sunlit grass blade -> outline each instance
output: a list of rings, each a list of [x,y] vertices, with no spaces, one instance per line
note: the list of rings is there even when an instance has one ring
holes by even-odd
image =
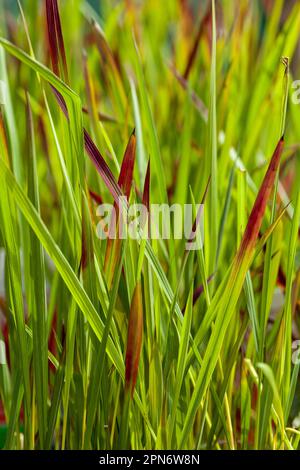
[[[47,426],[47,421],[48,355],[47,328],[46,285],[46,283],[43,248],[34,233],[30,229],[29,240],[29,250],[28,257],[30,277],[27,281],[29,290],[28,295],[28,300],[32,316],[33,348],[33,360],[35,375],[35,382],[37,402],[37,413],[40,447],[44,449]],[[34,136],[34,126],[29,97],[27,96],[27,115],[29,144],[27,161],[28,195],[33,204],[38,212],[40,211],[40,206],[37,175],[36,160],[36,150]]]

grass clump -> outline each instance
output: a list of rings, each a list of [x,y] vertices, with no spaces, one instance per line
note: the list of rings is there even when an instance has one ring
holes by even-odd
[[[299,107],[296,103],[300,21],[299,1],[218,1],[196,2],[165,0],[163,9],[160,1],[25,1],[1,5],[0,69],[1,101],[0,128],[0,302],[1,320],[0,389],[2,448],[16,449],[298,449],[299,445],[299,245],[300,198],[299,182]],[[171,219],[171,237],[162,240],[154,236],[149,217],[139,227],[139,238],[100,239],[98,230],[104,226],[97,207],[104,203],[112,206],[116,217],[129,214],[133,203],[142,203],[151,213],[153,204],[190,204],[193,208],[194,231],[204,219],[203,242],[194,250],[186,250],[190,238],[173,236],[183,223]]]

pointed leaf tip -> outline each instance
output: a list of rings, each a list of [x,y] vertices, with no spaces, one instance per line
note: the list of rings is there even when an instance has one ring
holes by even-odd
[[[278,143],[273,154],[263,181],[259,191],[250,215],[248,221],[239,250],[237,259],[241,259],[247,250],[253,251],[259,232],[265,211],[266,206],[271,194],[274,184],[276,175],[279,165],[284,145],[284,141],[282,137]]]
[[[131,398],[133,395],[137,379],[140,356],[142,344],[143,330],[143,310],[142,297],[141,282],[137,282],[133,295],[131,304],[128,328],[127,344],[125,366],[125,386],[127,390],[130,390]]]
[[[48,35],[49,51],[51,59],[53,71],[58,76],[63,75],[64,80],[68,83],[68,73],[65,49],[62,31],[59,11],[58,7],[57,0],[46,0],[46,11],[47,23]]]
[[[129,139],[124,155],[121,167],[119,176],[118,183],[120,187],[123,191],[125,196],[129,198],[133,177],[133,173],[135,161],[136,145],[136,138],[134,133],[132,133]]]
[[[150,210],[150,158],[148,162],[147,168],[144,185],[142,201],[145,206],[146,206],[149,214]]]

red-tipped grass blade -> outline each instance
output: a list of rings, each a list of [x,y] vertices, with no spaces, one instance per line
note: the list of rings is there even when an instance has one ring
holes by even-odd
[[[201,38],[204,32],[206,25],[211,22],[211,17],[212,13],[210,7],[207,13],[206,13],[200,22],[196,36],[191,50],[188,56],[188,58],[185,70],[183,74],[183,78],[186,80],[188,79],[189,75],[196,58]]]
[[[119,205],[120,201],[119,198],[123,196],[123,193],[109,167],[100,153],[98,149],[90,136],[84,128],[84,141],[85,149],[87,153],[97,170],[111,194],[116,204]],[[56,87],[51,86],[54,93],[56,99],[62,111],[67,119],[69,119],[69,115],[66,103],[62,95],[54,88]]]
[[[283,149],[284,143],[284,138],[282,137],[278,143],[271,160],[267,171],[261,186],[255,202],[250,215],[248,221],[240,246],[239,250],[236,256],[236,261],[239,262],[247,253],[252,254],[254,251],[255,245],[258,237],[264,214],[266,206],[271,194]]]
[[[89,189],[89,194],[91,198],[95,203],[99,205],[103,203],[103,200],[101,196],[95,192],[93,190]]]
[[[125,366],[125,389],[130,391],[131,398],[133,395],[137,379],[142,342],[143,332],[143,312],[142,297],[141,282],[139,281],[136,286],[133,295],[131,304],[128,328],[127,344]]]
[[[146,208],[147,206],[148,214],[150,211],[150,159],[149,159],[147,167],[143,192],[143,193],[142,201]]]
[[[199,404],[206,392],[215,369],[223,344],[227,329],[233,317],[238,300],[245,280],[246,274],[249,269],[255,253],[256,244],[266,207],[272,191],[279,166],[284,144],[283,136],[278,143],[272,157],[249,218],[241,243],[232,265],[226,286],[226,288],[221,297],[216,293],[215,298],[218,299],[216,302],[212,301],[200,328],[194,339],[196,346],[203,336],[203,325],[205,325],[205,333],[210,323],[206,320],[211,318],[214,311],[216,318],[208,344],[203,359],[199,375],[196,382],[194,391],[191,397],[179,443],[180,447],[184,447],[188,430],[190,429],[194,420]],[[221,283],[220,288],[224,288]]]
[[[55,73],[60,77],[59,60],[60,60],[65,75],[64,77],[67,81],[67,69],[64,44],[63,39],[59,14],[57,3],[57,0],[46,0],[46,7],[48,31],[49,43],[52,66]],[[86,151],[105,183],[117,204],[119,203],[119,197],[122,196],[122,192],[118,186],[116,181],[110,169],[86,130],[84,128],[84,142]],[[66,118],[69,119],[69,115],[66,103],[62,95],[52,86],[51,86],[57,101]]]
[[[136,151],[136,141],[135,132],[133,131],[129,139],[124,155],[119,175],[118,184],[127,200],[129,199],[133,178],[133,174]],[[108,268],[108,285],[110,285],[116,266],[118,262],[121,248],[120,239],[117,237],[115,241],[110,237],[108,237],[104,265],[106,272]],[[119,209],[122,210],[115,202],[114,207],[115,211],[113,212],[112,217],[111,226],[108,233],[111,233],[111,228],[114,229],[116,227],[118,232],[119,228]]]
[[[133,172],[135,160],[135,154],[136,144],[135,129],[132,133],[126,148],[121,167],[119,176],[118,183],[125,196],[129,198],[133,177]]]
[[[64,80],[68,83],[68,74],[66,58],[64,43],[57,1],[58,0],[46,0],[46,10],[48,33],[49,49],[52,65],[54,71],[57,76],[63,76]]]

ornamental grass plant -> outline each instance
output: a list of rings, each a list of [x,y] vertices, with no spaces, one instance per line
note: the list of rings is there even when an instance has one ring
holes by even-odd
[[[171,449],[175,450],[298,449],[300,437],[300,302],[300,253],[299,249],[300,183],[300,1],[275,0],[100,0],[0,0],[0,447],[6,449]],[[160,222],[167,236],[155,236],[151,222],[154,204],[164,208]],[[200,242],[190,247],[191,238],[183,231],[186,206],[192,209],[190,232],[200,234]],[[147,209],[143,220],[131,210],[139,204]],[[137,236],[119,236],[120,224],[128,235],[129,226],[135,228]],[[109,206],[112,210],[110,220],[102,211]],[[110,237],[114,223],[118,236]],[[175,206],[183,217],[174,217]]]

